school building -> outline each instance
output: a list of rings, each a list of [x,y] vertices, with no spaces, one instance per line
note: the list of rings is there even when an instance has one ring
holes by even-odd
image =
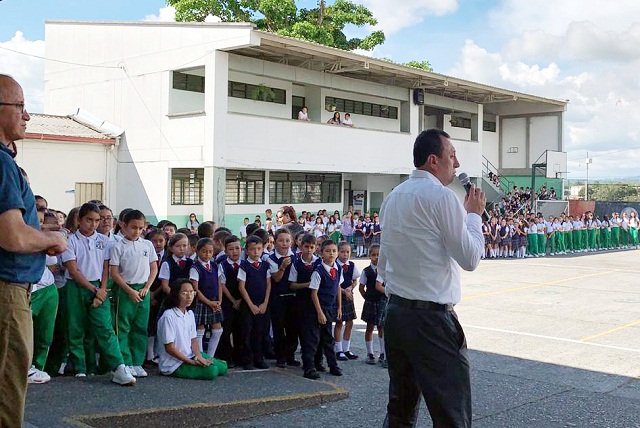
[[[531,165],[548,150],[563,152],[563,116],[567,102],[497,88],[262,31],[247,23],[85,22],[51,21],[46,25],[45,112],[66,115],[80,108],[124,130],[112,152],[117,178],[105,184],[104,201],[116,210],[134,206],[151,215],[151,220],[167,218],[182,226],[192,211],[201,219],[215,219],[236,231],[244,217],[292,204],[298,211],[341,210],[350,205],[362,210],[378,210],[385,196],[412,171],[412,145],[420,131],[436,126],[451,134],[463,171],[485,187],[489,171],[508,177],[531,177]],[[335,111],[351,114],[354,127],[326,124]],[[308,108],[309,121],[296,120],[302,105]]]

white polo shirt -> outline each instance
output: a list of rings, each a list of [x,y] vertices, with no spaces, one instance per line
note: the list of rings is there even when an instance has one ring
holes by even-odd
[[[289,281],[292,282],[297,282],[298,276],[298,274],[294,264],[292,264],[289,276]],[[300,254],[300,259],[306,267],[307,266],[314,264],[318,258],[315,254],[312,257],[312,261],[309,263],[305,262],[301,255]]]
[[[89,282],[101,280],[105,260],[109,260],[110,256],[110,251],[109,238],[104,235],[94,232],[90,237],[84,236],[79,229],[76,233],[69,235],[67,249],[61,256],[62,262],[75,261],[80,272]],[[68,280],[72,279],[67,269],[65,276]]]
[[[37,284],[33,284],[32,293],[34,293],[39,290],[43,289],[54,284],[55,283],[55,279],[54,275],[51,271],[48,266],[57,265],[57,257],[53,256],[46,255],[46,261],[44,270],[43,274],[41,278]]]
[[[270,270],[272,274],[276,273],[279,269],[279,265],[275,262],[269,257],[267,260],[270,266]],[[275,255],[278,260],[285,257],[289,257],[294,256],[294,253],[289,249],[287,254],[285,255],[281,255],[277,250],[273,250]]]
[[[169,264],[166,260],[161,264],[160,268],[158,278],[162,280],[169,280],[170,278],[170,269]],[[171,255],[176,263],[179,263],[180,260],[186,261],[187,260],[187,256],[185,256],[181,258],[174,256],[176,255]]]
[[[159,360],[159,368],[162,374],[170,375],[184,363],[167,353],[164,345],[173,343],[176,349],[188,358],[194,358],[194,354],[191,347],[191,340],[197,337],[196,331],[195,318],[193,313],[190,309],[183,313],[179,308],[173,308],[165,310],[159,320],[158,323],[158,330],[157,334],[163,346],[160,347]]]
[[[157,262],[157,255],[154,247],[152,243],[145,239],[139,238],[135,241],[131,241],[125,238],[115,243],[111,251],[110,266],[119,266],[119,272],[127,284],[142,284],[148,281],[150,274],[150,264]]]
[[[352,282],[360,277],[360,272],[355,264],[354,263],[352,274],[350,279],[349,277],[350,282],[352,283]],[[347,263],[343,263],[338,259],[337,258],[336,262],[339,266],[343,268],[345,264],[346,264],[350,263],[349,262],[348,260]],[[344,268],[342,271],[344,278]]]
[[[199,274],[197,269],[195,265],[190,268],[189,275],[189,279],[192,280],[200,282]],[[199,263],[206,269],[209,264],[209,262],[204,262],[199,258],[198,258],[193,262],[195,263]],[[219,280],[221,276],[222,276],[223,268],[219,266],[218,270],[218,274],[217,276]]]
[[[319,289],[319,287],[321,280],[320,274],[315,270],[312,274],[310,282],[309,289],[315,290]],[[329,273],[330,273],[331,268],[335,268],[337,271],[337,266],[335,262],[334,262],[333,266],[329,266],[323,262],[321,264],[324,269]],[[340,271],[339,281],[338,284],[342,284],[343,280],[342,272]]]

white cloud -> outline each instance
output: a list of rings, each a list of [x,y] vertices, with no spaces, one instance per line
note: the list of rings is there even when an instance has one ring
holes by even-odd
[[[145,16],[144,21],[153,21],[168,22],[175,21],[176,9],[172,6],[169,5],[165,7],[160,8],[158,14],[150,14]]]
[[[458,0],[415,0],[407,1],[385,0],[357,0],[356,3],[360,3],[367,7],[378,21],[376,28],[384,31],[387,36],[403,29],[421,23],[428,15],[441,16],[455,12],[458,8]]]
[[[15,35],[8,41],[0,42],[0,73],[12,75],[23,88],[26,106],[30,112],[42,112],[44,101],[44,60],[33,56],[44,57],[45,51],[45,42],[42,40],[26,40],[22,31],[16,31]]]

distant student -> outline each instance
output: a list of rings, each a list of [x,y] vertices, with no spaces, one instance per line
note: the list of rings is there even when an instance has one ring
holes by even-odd
[[[160,318],[158,325],[158,338],[163,345],[160,351],[159,360],[159,370],[164,375],[170,375],[178,378],[211,380],[220,375],[228,373],[226,363],[214,359],[209,355],[201,353],[197,341],[196,326],[194,314],[189,308],[192,304],[197,292],[186,278],[175,280],[170,286],[170,292],[167,298],[166,309]]]
[[[161,287],[165,295],[169,294],[170,288],[169,284],[179,278],[188,278],[188,274],[193,263],[193,260],[187,257],[188,243],[188,239],[185,234],[177,233],[169,239],[168,246],[168,250],[161,264],[158,277],[161,281]]]
[[[228,258],[219,265],[221,273],[219,280],[223,287],[223,298],[222,302],[223,318],[223,322],[222,326],[223,330],[218,350],[218,357],[227,362],[228,366],[232,369],[236,364],[240,364],[240,351],[242,347],[243,336],[242,335],[242,324],[240,314],[240,310],[243,300],[239,290],[238,281],[238,274],[241,261],[241,250],[240,241],[238,237],[231,235],[225,241],[225,252]],[[230,339],[233,338],[233,346]]]
[[[342,296],[342,318],[336,321],[334,331],[336,357],[338,361],[355,360],[359,357],[350,351],[351,335],[353,327],[353,322],[356,318],[353,290],[357,285],[360,273],[354,263],[349,260],[351,253],[351,245],[346,241],[341,241],[338,247],[338,256],[337,263],[340,267],[342,272],[343,280],[340,285]],[[344,337],[343,334],[343,323],[344,325]]]
[[[58,305],[58,293],[53,272],[49,267],[57,267],[57,257],[46,255],[46,265],[41,278],[38,283],[33,285],[31,295],[31,309],[33,325],[34,345],[33,352],[32,365],[28,372],[28,383],[42,384],[51,380],[50,376],[44,371],[50,346],[53,340],[54,330]]]
[[[366,364],[372,364],[376,363],[373,351],[373,330],[377,327],[380,352],[379,357],[379,362],[384,366],[386,362],[383,335],[383,328],[384,312],[386,307],[387,301],[384,291],[376,287],[376,283],[378,276],[377,266],[379,257],[380,245],[372,245],[370,253],[371,264],[364,269],[360,277],[360,282],[359,289],[360,293],[365,300],[361,318],[367,325],[365,333],[365,343],[367,351],[367,355]]]
[[[287,365],[294,366],[300,366],[300,362],[295,360],[294,355],[298,346],[299,332],[299,325],[296,318],[295,291],[290,288],[290,282],[289,278],[292,264],[295,260],[295,256],[291,249],[292,238],[288,229],[284,228],[275,231],[275,250],[269,257],[269,261],[271,273],[271,293],[269,310],[273,332],[274,346],[277,367],[283,368]]]
[[[211,329],[211,335],[207,349],[207,355],[214,356],[223,331],[222,326],[223,317],[222,308],[222,286],[220,282],[220,278],[221,272],[213,259],[214,251],[215,253],[213,240],[209,238],[203,238],[198,241],[197,248],[197,259],[191,268],[189,274],[189,278],[197,292],[197,296],[195,308],[195,316],[197,328],[197,340],[201,352],[203,352],[203,339],[206,327]]]
[[[243,352],[242,359],[243,369],[250,370],[254,368],[267,369],[268,365],[264,361],[262,346],[267,324],[267,314],[271,285],[271,274],[268,262],[262,261],[263,251],[263,242],[260,237],[252,235],[247,238],[246,251],[247,258],[240,265],[238,276],[238,286],[244,302],[242,308]]]
[[[157,273],[150,289],[150,309],[148,327],[148,334],[147,355],[146,357],[147,363],[152,363],[156,356],[155,351],[155,341],[157,330],[157,321],[159,317],[159,309],[164,297],[161,285],[161,280],[158,278],[161,264],[164,258],[166,243],[166,236],[162,230],[154,228],[146,235],[146,239],[152,243],[157,257]]]
[[[316,244],[316,239],[311,233],[304,233],[300,240],[300,253],[295,259],[293,263],[289,274],[290,288],[295,291],[296,295],[295,303],[297,319],[300,325],[303,321],[303,315],[313,309],[313,304],[311,298],[311,291],[309,287],[312,274],[320,260],[315,254]]]
[[[137,210],[132,210],[124,216],[123,239],[115,244],[112,250],[109,264],[111,276],[118,286],[117,302],[118,306],[116,322],[116,331],[123,359],[132,374],[136,377],[147,377],[147,373],[142,366],[145,360],[148,341],[148,325],[150,309],[150,298],[149,291],[157,275],[158,270],[157,261],[157,254],[153,245],[150,241],[144,239],[140,236],[146,225],[146,220],[144,214]]]
[[[354,228],[354,243],[356,247],[356,257],[362,257],[366,254],[365,247],[365,227],[362,218],[358,218],[357,222]]]
[[[197,235],[185,233],[186,232],[178,232],[185,234],[187,237],[189,245],[187,251],[186,256],[194,261],[196,260],[197,256],[197,251],[196,249],[198,240],[201,239]]]
[[[214,260],[216,264],[220,264],[226,259],[225,246],[225,241],[231,234],[228,230],[219,228],[214,234],[212,241],[213,242],[214,256]]]
[[[169,239],[175,234],[177,233],[177,225],[171,222],[166,222],[162,228],[162,229],[165,233]]]
[[[248,236],[247,231],[247,225],[249,225],[249,218],[245,217],[243,222],[243,226],[240,227],[239,233],[241,246],[244,247],[246,240]]]
[[[67,300],[68,322],[69,360],[73,367],[77,377],[84,378],[89,370],[94,371],[94,356],[88,356],[91,366],[87,368],[87,355],[85,355],[85,334],[90,331],[98,346],[102,363],[114,370],[112,381],[121,385],[134,385],[136,380],[126,367],[121,353],[118,341],[113,329],[110,305],[107,295],[108,263],[109,258],[108,237],[95,232],[100,219],[100,212],[98,206],[91,204],[85,204],[80,207],[78,216],[79,220],[79,228],[77,232],[69,236],[68,249],[60,256],[67,270],[66,296]]]
[[[322,349],[328,364],[330,373],[335,376],[342,376],[342,372],[338,365],[334,348],[335,342],[332,332],[332,323],[342,318],[341,289],[340,284],[343,280],[340,267],[335,262],[338,255],[337,245],[333,241],[326,239],[321,246],[322,262],[317,264],[311,278],[309,287],[315,312],[309,311],[305,314],[303,325],[302,353],[304,377],[310,379],[318,379],[320,376],[314,367],[318,345]]]

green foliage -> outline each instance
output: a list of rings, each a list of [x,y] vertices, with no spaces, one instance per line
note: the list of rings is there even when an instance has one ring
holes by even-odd
[[[433,71],[433,69],[429,61],[410,61],[404,64],[404,65],[422,69],[428,71]]]
[[[176,21],[203,21],[210,14],[219,17],[224,22],[253,22],[260,29],[325,45],[347,50],[361,49],[370,50],[384,42],[386,37],[382,31],[375,31],[363,38],[347,38],[344,32],[345,25],[353,25],[360,27],[367,25],[376,26],[377,21],[366,7],[355,4],[348,0],[337,0],[328,7],[323,0],[319,0],[317,7],[312,9],[298,9],[294,0],[167,0],[168,4],[176,7]]]
[[[632,186],[620,183],[605,184],[596,182],[594,183],[589,183],[588,188],[588,200],[616,202],[618,201],[629,202],[639,201],[639,190],[638,186]],[[579,193],[579,197],[584,198],[584,188],[582,188]]]

